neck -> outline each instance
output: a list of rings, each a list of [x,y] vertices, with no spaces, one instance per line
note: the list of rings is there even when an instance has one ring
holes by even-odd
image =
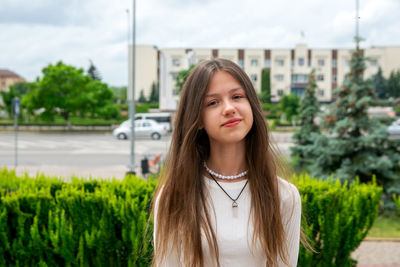
[[[240,142],[242,143],[225,145],[217,144],[210,144],[210,156],[206,162],[208,167],[212,170],[220,174],[227,176],[232,175],[236,175],[248,169],[246,162],[245,155],[245,146],[244,142]],[[234,179],[220,179],[214,176],[215,180],[226,182],[234,182],[246,179],[246,176],[240,178]],[[211,178],[208,174],[207,176]]]

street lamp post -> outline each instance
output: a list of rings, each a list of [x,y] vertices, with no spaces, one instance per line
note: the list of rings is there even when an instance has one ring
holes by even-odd
[[[133,24],[132,29],[132,54],[131,58],[132,66],[132,81],[131,85],[132,87],[132,91],[129,114],[131,123],[131,133],[130,137],[131,145],[130,158],[130,162],[128,166],[129,170],[127,174],[136,174],[135,169],[135,124],[134,126],[135,117],[134,119],[135,113],[135,59],[135,24],[136,2],[137,1],[133,0],[132,19]],[[128,50],[129,48],[129,43],[128,45]]]

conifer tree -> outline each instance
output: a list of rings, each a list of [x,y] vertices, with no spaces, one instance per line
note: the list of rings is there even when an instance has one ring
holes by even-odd
[[[361,50],[357,48],[352,54],[350,71],[346,76],[342,86],[334,92],[337,100],[330,106],[327,116],[324,118],[327,134],[314,135],[315,141],[311,149],[316,156],[313,160],[312,164],[308,166],[311,173],[318,177],[327,177],[331,175],[344,181],[350,181],[358,177],[361,182],[370,182],[375,174],[378,184],[383,185],[386,207],[389,208],[394,206],[391,195],[395,193],[400,194],[400,140],[390,140],[385,126],[377,120],[368,117],[367,110],[373,103],[375,96],[370,80],[364,80],[363,75],[365,68],[365,59]]]
[[[99,82],[102,78],[101,75],[98,70],[93,63],[92,60],[88,60],[90,61],[90,65],[88,71],[88,75],[94,80],[99,80]]]
[[[147,100],[144,95],[144,91],[143,88],[140,92],[140,96],[139,97],[138,102],[142,103],[146,103],[147,101]]]
[[[378,72],[374,75],[371,78],[374,90],[375,90],[376,97],[377,97],[380,99],[384,99],[388,97],[388,94],[387,81],[383,76],[381,67],[379,67]]]
[[[300,104],[299,111],[299,121],[301,126],[299,130],[293,136],[295,146],[291,148],[292,157],[294,164],[296,168],[302,169],[306,166],[311,164],[313,159],[315,156],[309,148],[314,142],[314,134],[320,134],[319,126],[315,124],[315,120],[319,112],[319,104],[315,94],[317,87],[315,76],[315,71],[310,72],[308,86],[306,89],[303,97]]]
[[[158,87],[154,81],[151,86],[151,92],[149,98],[149,102],[150,102],[154,103],[159,102],[159,92]]]

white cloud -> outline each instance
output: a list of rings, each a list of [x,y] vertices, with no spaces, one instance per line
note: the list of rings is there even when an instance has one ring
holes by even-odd
[[[346,0],[328,1],[306,0],[302,1],[218,0],[136,0],[137,43],[155,45],[161,48],[167,47],[254,48],[293,48],[300,40],[300,32],[304,30],[306,43],[312,48],[329,48],[354,47],[353,38],[355,31],[355,2]],[[127,35],[128,23],[126,9],[132,9],[132,0],[87,0],[83,1],[39,0],[26,1],[20,0],[0,0],[0,68],[9,68],[30,80],[40,75],[41,69],[47,65],[61,60],[68,64],[87,69],[90,58],[102,74],[104,81],[112,85],[125,85],[127,80]],[[377,45],[400,45],[400,22],[397,17],[400,10],[400,2],[396,0],[360,0],[360,35],[366,39],[362,46]]]

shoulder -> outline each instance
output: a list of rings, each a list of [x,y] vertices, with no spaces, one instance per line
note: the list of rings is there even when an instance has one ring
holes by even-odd
[[[301,206],[301,200],[299,192],[296,186],[280,177],[278,177],[278,183],[279,193],[281,204],[281,208],[295,208]]]

